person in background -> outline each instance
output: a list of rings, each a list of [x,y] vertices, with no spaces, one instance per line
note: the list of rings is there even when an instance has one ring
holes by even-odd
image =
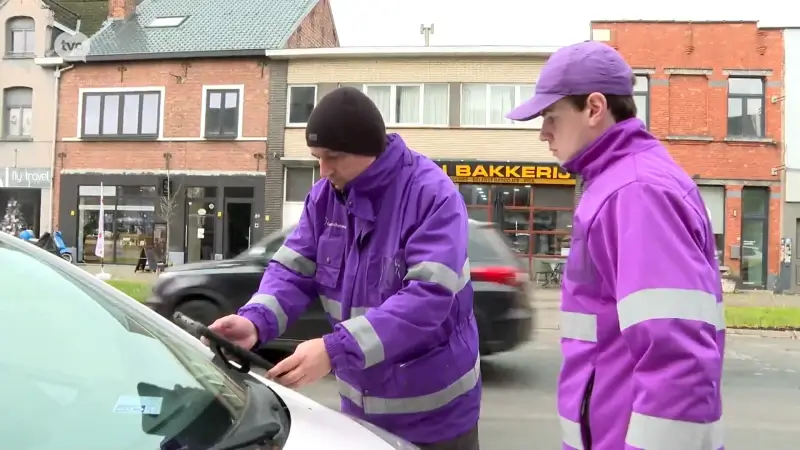
[[[561,341],[564,360],[559,381],[558,402],[564,449],[597,450],[645,449],[722,450],[721,391],[725,336],[720,277],[712,228],[697,186],[637,117],[633,93],[635,78],[631,68],[614,49],[600,42],[585,42],[557,50],[542,69],[533,98],[507,114],[507,118],[523,122],[542,116],[541,137],[566,170],[581,175],[586,186],[574,217],[572,243],[562,286]]]
[[[294,352],[266,375],[286,386],[298,387],[313,383],[332,371],[337,378],[343,411],[387,430],[425,449],[452,450],[477,450],[481,387],[477,328],[473,310],[473,294],[468,261],[468,216],[464,200],[448,176],[431,160],[409,149],[398,134],[386,134],[384,121],[376,105],[358,89],[342,87],[322,98],[307,121],[306,138],[312,156],[319,160],[322,179],[311,188],[298,225],[272,259],[256,295],[236,314],[219,319],[210,328],[246,348],[254,348],[281,335],[314,301],[321,301],[334,330],[321,338],[301,343]]]

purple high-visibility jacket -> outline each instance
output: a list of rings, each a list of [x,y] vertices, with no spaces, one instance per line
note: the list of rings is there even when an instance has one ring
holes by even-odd
[[[572,243],[565,270],[561,318],[563,362],[558,391],[558,407],[563,433],[563,449],[578,450],[723,450],[722,428],[721,383],[725,335],[720,277],[711,225],[697,186],[638,119],[629,119],[614,126],[563,167],[584,177],[586,188],[575,214]]]
[[[451,180],[432,160],[410,150],[397,134],[389,134],[387,149],[369,168],[346,186],[342,195],[325,179],[313,185],[298,225],[272,259],[256,295],[238,312],[257,326],[261,343],[279,337],[306,309],[311,301],[321,301],[334,330],[323,338],[338,383],[343,411],[372,423],[414,443],[431,443],[451,439],[469,431],[478,424],[481,395],[477,326],[473,312],[473,294],[468,261],[468,217],[464,200]]]

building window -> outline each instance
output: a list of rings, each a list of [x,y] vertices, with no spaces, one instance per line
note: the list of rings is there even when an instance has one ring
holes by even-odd
[[[100,259],[95,253],[98,235],[102,232],[104,236],[104,263],[136,265],[143,250],[153,246],[160,249],[163,243],[153,243],[157,197],[156,186],[110,186],[106,185],[102,186],[103,202],[104,230],[98,230],[99,222],[101,186],[79,186],[78,223],[78,262],[99,263]],[[158,255],[158,260],[163,260],[166,255]]]
[[[4,119],[3,134],[5,138],[12,139],[24,139],[32,137],[32,111],[33,89],[26,87],[15,87],[3,89],[3,115]]]
[[[722,186],[699,186],[698,188],[708,214],[715,240],[717,260],[720,265],[724,265],[725,238],[724,240],[725,224],[725,188]]]
[[[728,130],[727,135],[731,137],[744,137],[763,138],[765,134],[765,116],[764,111],[765,99],[764,80],[760,78],[728,78]]]
[[[638,75],[635,77],[636,81],[634,88],[634,99],[637,109],[637,116],[649,129],[649,80],[647,76]]]
[[[459,190],[466,203],[469,217],[475,220],[495,223],[507,235],[519,257],[562,257],[568,255],[574,206],[574,186],[508,185],[489,185],[459,184]]]
[[[312,186],[319,180],[320,176],[318,167],[287,167],[285,170],[285,191],[284,202],[296,202],[303,203]]]
[[[380,111],[387,125],[438,126],[447,126],[449,122],[449,84],[404,84],[402,85],[366,85],[362,88],[366,94],[376,105]]]
[[[33,57],[35,53],[35,43],[36,39],[35,28],[35,23],[33,19],[29,17],[12,17],[6,23],[6,55],[13,57]]]
[[[317,86],[290,86],[288,92],[288,112],[287,117],[289,125],[305,125],[307,122],[316,104],[317,98]]]
[[[231,139],[239,137],[240,89],[208,89],[206,92],[206,104],[204,130],[204,137],[213,139],[226,138]]]
[[[742,191],[741,238],[741,279],[745,286],[757,289],[766,287],[767,269],[767,255],[769,234],[768,229],[769,206],[770,192],[768,188],[754,187],[744,187]]]
[[[82,137],[87,138],[155,138],[159,137],[161,92],[119,92],[85,93],[83,97],[83,108]]]
[[[532,205],[533,237],[532,251],[533,255],[556,256],[568,256],[570,246],[574,206],[574,188],[570,186],[538,186],[534,192]]]
[[[465,127],[510,127],[541,128],[541,118],[524,122],[516,122],[508,119],[504,116],[517,106],[529,100],[534,94],[535,85],[477,84],[463,84],[461,96],[461,125]]]

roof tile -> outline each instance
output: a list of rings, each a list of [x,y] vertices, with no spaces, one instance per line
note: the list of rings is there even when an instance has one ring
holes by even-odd
[[[317,0],[170,0],[144,0],[137,8],[135,15],[130,20],[109,22],[92,38],[89,57],[118,56],[131,56],[153,54],[161,55],[216,52],[254,51],[281,48],[299,23],[316,4]],[[156,17],[187,16],[186,20],[177,27],[151,28],[146,26]]]

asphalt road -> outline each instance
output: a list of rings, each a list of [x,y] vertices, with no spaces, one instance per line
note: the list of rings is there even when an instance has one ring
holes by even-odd
[[[724,409],[726,429],[726,450],[752,450],[756,449],[793,450],[800,448],[800,350],[800,341],[785,339],[773,339],[744,336],[729,336],[724,379]],[[540,330],[532,342],[514,352],[485,359],[482,369],[485,389],[480,427],[481,445],[484,450],[549,450],[560,449],[560,431],[555,410],[555,388],[561,358],[558,346],[558,335],[556,331]],[[338,399],[333,381],[325,380],[318,384],[302,389],[303,393],[328,406],[338,408]]]

